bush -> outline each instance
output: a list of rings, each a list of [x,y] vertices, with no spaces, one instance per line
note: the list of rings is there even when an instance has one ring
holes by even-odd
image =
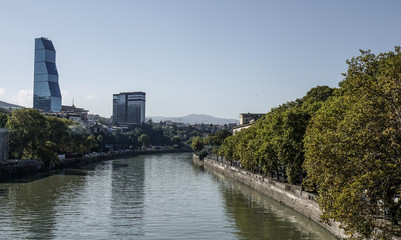
[[[203,160],[208,154],[208,152],[204,149],[197,153],[198,157],[199,155],[200,160]]]

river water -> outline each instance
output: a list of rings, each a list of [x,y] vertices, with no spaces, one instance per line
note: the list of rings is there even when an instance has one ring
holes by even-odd
[[[151,155],[108,161],[81,169],[67,169],[57,174],[49,175],[37,175],[31,178],[0,183],[0,239],[210,239],[261,239],[282,240],[319,239],[336,239],[315,223],[294,211],[277,203],[239,183],[211,173],[191,163],[191,154],[173,154]]]

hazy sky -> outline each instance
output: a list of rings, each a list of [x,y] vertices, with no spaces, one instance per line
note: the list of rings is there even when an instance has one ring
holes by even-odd
[[[56,61],[64,105],[71,105],[74,97],[76,106],[86,108],[92,113],[108,116],[112,115],[112,94],[127,91],[145,91],[147,95],[146,104],[146,116],[181,116],[193,113],[201,113],[220,117],[237,119],[241,112],[266,112],[282,103],[304,96],[309,89],[318,85],[337,86],[347,68],[345,61],[359,54],[359,49],[370,49],[375,53],[390,51],[397,45],[401,45],[401,1],[348,1],[299,1],[248,1],[219,1],[215,0],[183,1],[164,0],[160,1],[106,1],[96,0],[36,1],[0,0],[0,100],[32,107],[34,39],[38,37],[46,37],[52,40],[57,52]]]

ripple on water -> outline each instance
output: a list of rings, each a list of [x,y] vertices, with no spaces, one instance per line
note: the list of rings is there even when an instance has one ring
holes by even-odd
[[[163,155],[153,155],[108,161],[82,169],[67,170],[62,173],[39,178],[31,181],[0,184],[0,239],[173,239],[311,239],[335,239],[314,223],[285,207],[251,191],[246,187],[211,174],[191,164],[191,154],[167,154]]]

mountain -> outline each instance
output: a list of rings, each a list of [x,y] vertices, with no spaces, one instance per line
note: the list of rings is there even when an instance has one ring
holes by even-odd
[[[13,109],[18,109],[25,108],[25,107],[13,104],[8,103],[3,101],[0,101],[0,108]]]
[[[191,124],[199,123],[210,124],[217,124],[222,125],[232,123],[239,123],[239,120],[234,119],[230,119],[218,118],[208,115],[202,114],[191,114],[186,116],[180,117],[171,117],[153,116],[149,116],[148,119],[152,119],[153,122],[167,121],[168,120],[175,122],[179,122]]]

